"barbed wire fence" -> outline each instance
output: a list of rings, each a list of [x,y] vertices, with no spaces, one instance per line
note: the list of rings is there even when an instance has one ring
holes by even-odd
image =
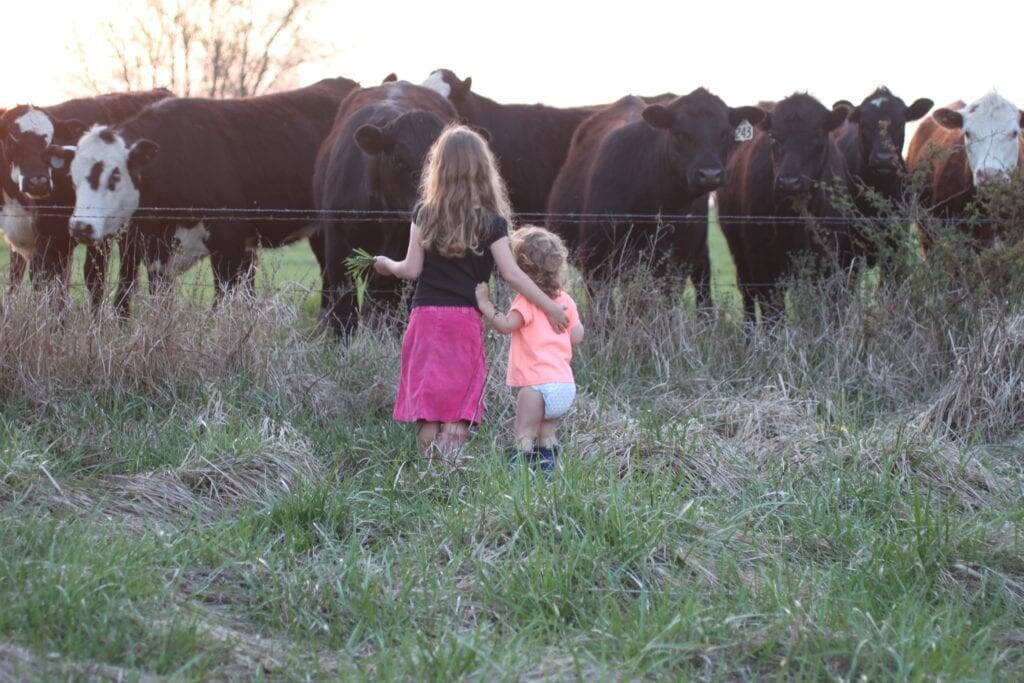
[[[520,212],[513,215],[513,225],[529,224],[562,226],[605,225],[628,230],[643,229],[670,230],[678,226],[718,225],[741,226],[755,225],[779,227],[887,225],[909,231],[924,218],[931,225],[950,227],[1006,224],[1006,218],[969,217],[945,217],[913,211],[904,216],[780,216],[722,215],[712,208],[708,214],[692,213],[592,213]],[[180,227],[192,227],[202,223],[210,227],[229,223],[290,223],[302,226],[326,227],[332,225],[378,223],[402,223],[411,221],[411,211],[366,209],[270,209],[255,207],[164,207],[139,208],[132,216],[133,230],[153,221]],[[69,219],[73,212],[77,219],[105,219],[110,213],[98,207],[78,208],[55,204],[37,204],[23,208],[16,214],[6,206],[0,208],[0,217],[24,219],[22,211],[26,208],[33,219],[46,218]],[[293,293],[305,291],[307,296],[319,294],[321,273],[311,254],[309,266],[298,271],[290,267],[287,282],[261,288],[262,293],[275,294],[287,289]],[[212,282],[187,282],[203,264],[199,261],[173,279],[173,287],[186,291],[216,291],[217,285]],[[712,266],[712,282],[705,286],[716,292],[738,293],[736,282],[719,282]],[[662,278],[688,281],[689,273],[681,272],[675,276],[664,274]],[[63,285],[76,290],[88,287],[85,282],[70,281]],[[775,286],[779,283],[744,283],[751,287]],[[274,251],[278,247],[258,247],[261,254]],[[300,237],[282,246],[289,246],[305,241]],[[0,273],[0,280],[8,285],[6,273]],[[287,267],[275,263],[276,272]],[[107,247],[112,256],[112,239]]]

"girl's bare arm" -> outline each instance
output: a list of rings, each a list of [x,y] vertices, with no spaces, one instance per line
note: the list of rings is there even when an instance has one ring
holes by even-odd
[[[556,332],[561,333],[565,331],[568,324],[568,317],[565,310],[544,293],[519,267],[511,251],[508,238],[503,237],[492,244],[491,251],[501,277],[518,293],[522,295],[544,311],[552,327]]]
[[[375,256],[374,269],[382,275],[391,275],[404,280],[414,280],[418,278],[422,271],[424,252],[420,237],[420,231],[416,224],[412,223],[410,227],[409,243],[406,256],[402,261],[395,261],[385,256]]]
[[[502,334],[509,334],[521,328],[525,322],[520,313],[514,310],[504,314],[498,312],[490,298],[489,287],[487,283],[480,283],[475,291],[478,307],[485,321],[496,331]]]

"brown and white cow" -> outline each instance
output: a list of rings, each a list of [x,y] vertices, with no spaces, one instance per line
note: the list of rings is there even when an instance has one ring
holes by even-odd
[[[109,94],[72,100],[46,107],[20,105],[0,115],[0,146],[2,153],[0,172],[4,208],[0,214],[0,226],[11,248],[11,285],[20,284],[26,262],[31,262],[32,281],[38,286],[53,284],[65,285],[69,275],[69,266],[75,243],[67,231],[67,220],[74,202],[74,190],[64,168],[55,170],[49,164],[51,146],[74,145],[88,126],[98,124],[116,124],[136,114],[148,105],[173,96],[167,89],[141,92]],[[98,243],[88,246],[85,264],[85,277],[94,309],[102,301],[109,245]],[[131,252],[122,245],[121,255]]]
[[[1021,131],[1024,126],[1024,113],[1015,105],[993,91],[968,106],[960,101],[934,112],[932,117],[922,123],[912,138],[908,154],[908,166],[912,173],[923,171],[928,177],[921,199],[934,215],[950,219],[962,219],[976,195],[977,188],[990,181],[1007,177],[1024,164],[1024,142]],[[974,236],[979,246],[992,243],[995,237],[990,224],[974,225]],[[932,236],[922,233],[922,241],[926,249],[931,245]]]

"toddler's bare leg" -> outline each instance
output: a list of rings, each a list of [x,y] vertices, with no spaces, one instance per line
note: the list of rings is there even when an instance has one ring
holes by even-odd
[[[532,451],[536,445],[544,415],[544,403],[543,396],[535,389],[524,387],[519,389],[517,400],[517,409],[515,423],[515,433],[517,446],[524,452]]]
[[[539,437],[539,446],[546,448],[551,448],[558,445],[558,441],[557,430],[560,423],[558,418],[553,420],[543,420],[540,426]]]

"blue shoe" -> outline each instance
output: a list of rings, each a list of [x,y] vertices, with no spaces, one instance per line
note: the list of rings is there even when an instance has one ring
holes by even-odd
[[[521,461],[532,465],[536,460],[538,456],[536,447],[533,451],[523,451],[517,448],[512,448],[507,451],[509,463],[513,467],[517,466]]]
[[[559,449],[556,447],[549,448],[544,447],[537,449],[538,457],[537,459],[539,471],[549,474],[553,472],[555,468]]]

